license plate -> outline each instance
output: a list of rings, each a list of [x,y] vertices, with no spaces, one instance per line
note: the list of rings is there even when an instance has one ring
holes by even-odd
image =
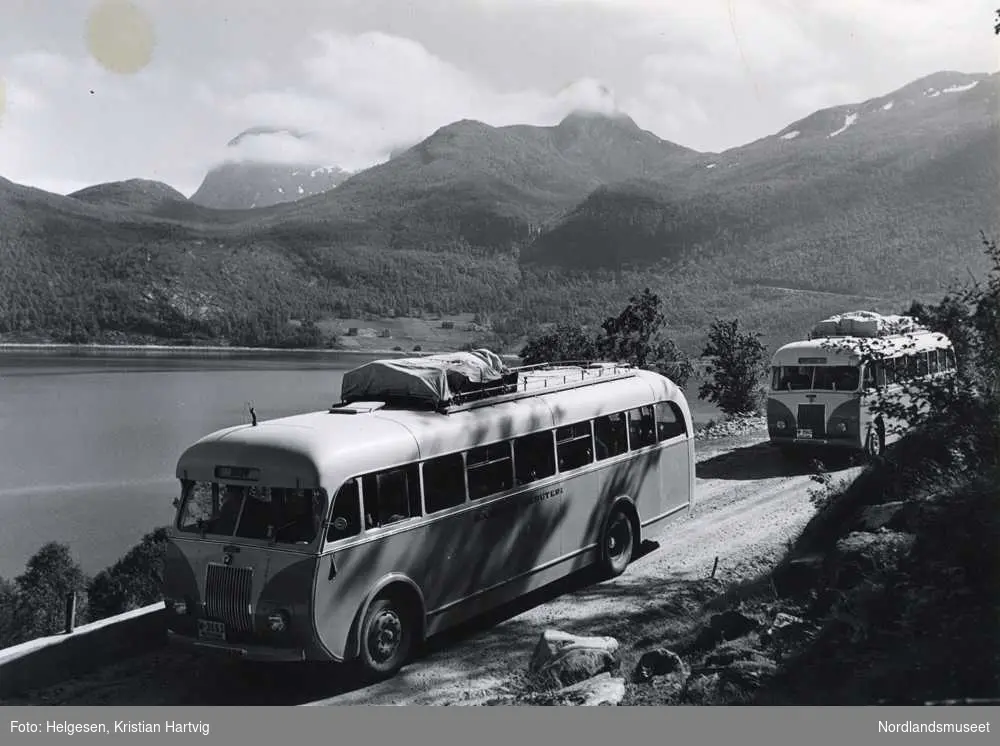
[[[224,623],[200,619],[198,621],[198,635],[199,639],[222,641],[226,641],[226,631]]]
[[[797,438],[811,439],[813,437],[813,433],[812,429],[798,429],[796,435]]]

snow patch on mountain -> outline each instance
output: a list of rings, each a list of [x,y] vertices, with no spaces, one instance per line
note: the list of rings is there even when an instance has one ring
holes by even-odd
[[[789,132],[781,135],[781,139],[790,140],[795,138],[801,133],[797,130],[793,130]]]
[[[852,113],[845,116],[845,121],[843,126],[828,135],[828,137],[833,137],[838,135],[845,131],[857,121],[858,115],[857,113]]]
[[[977,86],[979,81],[972,81],[974,82],[964,85],[953,85],[943,89],[942,92],[947,93],[961,92],[969,90]]]
[[[893,108],[894,103],[893,101],[889,101],[881,107],[884,111],[887,111]]]

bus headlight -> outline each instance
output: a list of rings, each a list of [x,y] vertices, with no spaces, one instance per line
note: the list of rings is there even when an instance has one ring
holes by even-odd
[[[841,434],[847,433],[847,424],[843,421],[839,421],[836,425],[836,431]]]
[[[166,605],[177,615],[184,615],[188,613],[188,602],[184,599],[174,599],[166,601]]]
[[[778,419],[775,423],[775,428],[778,430],[784,430],[786,426],[786,422],[782,419]]]
[[[290,616],[286,610],[277,610],[270,613],[267,618],[268,629],[272,632],[277,633],[281,633],[287,630],[290,622]]]

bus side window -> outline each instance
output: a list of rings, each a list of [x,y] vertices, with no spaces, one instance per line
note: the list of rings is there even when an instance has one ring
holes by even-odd
[[[462,504],[466,498],[466,488],[464,475],[465,464],[461,454],[452,454],[429,460],[423,464],[424,501],[426,513],[429,514]]]
[[[919,377],[923,377],[927,376],[929,372],[928,359],[928,354],[925,352],[919,352],[915,354],[917,366],[916,375]]]
[[[366,528],[385,526],[420,514],[420,497],[418,472],[416,464],[368,475],[363,478],[364,507]]]
[[[556,447],[558,466],[561,472],[577,468],[589,464],[593,461],[593,447],[591,429],[591,425],[589,421],[561,427],[556,430]]]
[[[871,364],[874,368],[874,387],[881,388],[886,385],[886,368],[885,370],[886,362],[883,360],[879,360]]]
[[[630,449],[636,449],[652,445],[656,442],[653,406],[644,406],[628,411],[629,439]]]
[[[660,442],[686,433],[686,424],[682,413],[674,402],[658,402],[654,407],[656,423],[657,441]]]
[[[955,349],[949,348],[946,350],[947,370],[956,370],[956,360],[954,350]]]
[[[886,385],[890,385],[896,383],[896,375],[895,371],[898,360],[897,358],[887,358],[882,363]]]
[[[939,350],[930,350],[927,354],[929,366],[929,373],[932,375],[939,373]]]
[[[350,479],[341,486],[335,497],[331,515],[331,523],[327,532],[327,542],[333,541],[357,535],[361,529],[358,481],[354,479]]]
[[[547,431],[518,438],[514,442],[515,475],[517,484],[525,484],[551,476],[556,473],[552,431]]]
[[[467,452],[466,461],[469,495],[470,500],[474,500],[511,489],[513,481],[513,474],[510,442],[503,442],[472,449]]]
[[[597,460],[601,460],[619,455],[628,450],[627,439],[627,426],[625,413],[616,413],[594,419],[594,429],[595,453]]]

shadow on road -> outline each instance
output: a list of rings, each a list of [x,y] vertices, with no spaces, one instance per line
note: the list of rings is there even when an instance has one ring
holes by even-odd
[[[351,692],[359,693],[372,684],[363,680],[357,666],[352,663],[256,663],[180,649],[164,648],[146,655],[114,664],[65,684],[5,701],[4,705],[209,705],[226,706],[297,705],[329,699]],[[526,636],[538,634],[513,618],[566,594],[579,594],[585,598],[619,594],[624,590],[613,583],[601,583],[592,569],[585,569],[524,596],[430,639],[414,660],[399,675],[419,671],[422,658],[459,646],[476,637],[502,647],[516,640],[518,645],[534,645]],[[636,560],[660,548],[657,542],[646,540],[641,544]]]
[[[849,453],[839,449],[815,447],[805,450],[793,457],[785,455],[777,448],[767,443],[760,443],[730,451],[698,463],[696,467],[696,476],[703,479],[753,480],[783,477],[805,476],[821,472],[834,472],[843,470],[855,465],[855,458]]]

